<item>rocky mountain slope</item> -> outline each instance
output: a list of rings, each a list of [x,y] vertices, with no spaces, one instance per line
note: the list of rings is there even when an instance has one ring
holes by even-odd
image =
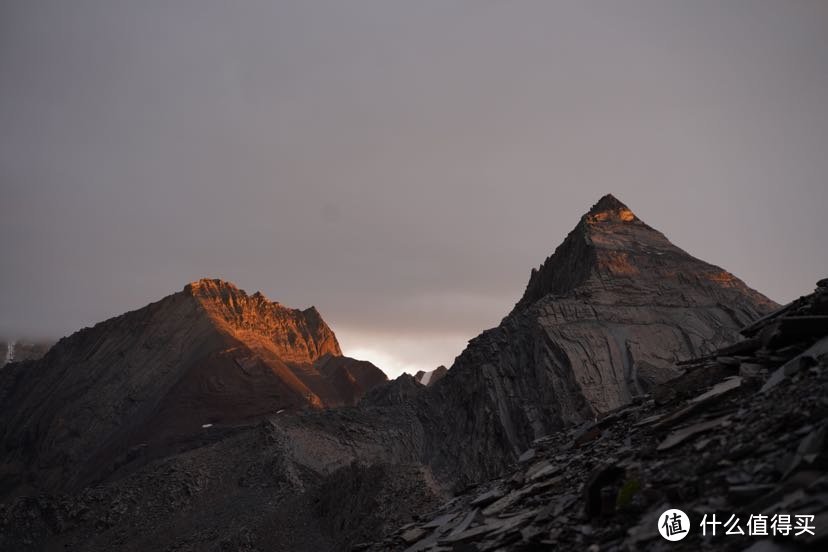
[[[186,446],[213,426],[229,426],[272,413],[354,404],[367,390],[387,380],[384,374],[372,364],[343,357],[335,336],[314,307],[303,311],[282,306],[257,293],[249,296],[228,282],[203,279],[151,305],[104,322],[63,339],[40,361],[7,365],[0,373],[0,444],[6,452],[0,469],[0,493],[25,492],[30,483],[38,490],[78,489],[100,480],[137,457],[148,459],[166,456]]]
[[[367,547],[372,551],[401,550],[424,552],[459,548],[470,552],[501,550],[724,550],[745,551],[824,550],[828,540],[828,351],[828,280],[822,280],[814,292],[742,331],[746,338],[710,355],[683,363],[686,373],[628,404],[581,425],[535,439],[502,476],[469,489],[413,522],[401,527],[392,537]],[[687,537],[678,542],[663,541],[657,532],[664,510],[677,507],[688,514]],[[765,515],[764,534],[751,537],[750,518]],[[789,516],[792,529],[787,531],[776,525],[777,516]],[[708,524],[705,536],[700,523],[717,515],[717,530]],[[810,516],[808,532],[797,516]],[[735,526],[725,526],[732,514]]]
[[[580,423],[621,406],[681,373],[675,366],[677,361],[707,354],[735,340],[743,325],[779,306],[724,270],[695,258],[669,242],[663,234],[645,224],[617,199],[608,194],[595,204],[539,269],[533,270],[524,295],[499,326],[473,339],[445,376],[420,395],[417,409],[434,440],[429,463],[448,478],[465,484],[493,476],[537,438],[570,425]]]

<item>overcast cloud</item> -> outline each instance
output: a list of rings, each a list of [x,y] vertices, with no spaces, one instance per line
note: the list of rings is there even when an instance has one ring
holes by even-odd
[[[47,1],[0,2],[0,335],[60,336],[159,298],[200,277],[221,277],[293,307],[317,306],[336,332],[346,353],[371,359],[392,374],[450,363],[470,338],[499,321],[520,297],[532,268],[549,255],[594,201],[610,191],[681,248],[728,269],[780,303],[812,290],[815,280],[828,275],[828,3],[821,1],[433,1]]]

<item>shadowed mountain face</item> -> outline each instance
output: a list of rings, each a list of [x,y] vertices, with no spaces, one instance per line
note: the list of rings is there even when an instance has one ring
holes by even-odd
[[[37,484],[45,489],[72,488],[97,480],[137,454],[148,456],[167,454],[205,431],[204,425],[227,426],[276,412],[354,404],[366,391],[388,379],[374,364],[343,357],[335,336],[313,306],[303,311],[282,306],[258,293],[249,296],[228,282],[203,280],[187,285],[184,290],[141,309],[88,328],[60,341],[43,359],[34,362],[9,364],[0,374],[0,443],[11,452],[4,461],[2,477],[32,467],[37,469]],[[4,485],[16,485],[13,477]],[[28,463],[36,457],[35,467]]]
[[[674,362],[705,354],[736,340],[740,328],[778,305],[720,268],[697,259],[670,243],[664,235],[645,224],[619,200],[608,194],[591,208],[555,252],[531,276],[523,297],[499,326],[473,339],[446,376],[423,393],[424,411],[443,413],[437,419],[446,421],[434,434],[452,436],[434,443],[436,468],[452,473],[458,470],[471,481],[492,475],[501,468],[496,451],[521,452],[534,439],[569,424],[579,423],[622,405],[653,387],[678,375]]]

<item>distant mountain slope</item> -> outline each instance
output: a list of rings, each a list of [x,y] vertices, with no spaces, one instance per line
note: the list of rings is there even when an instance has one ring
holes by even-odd
[[[0,373],[0,444],[8,452],[0,469],[0,483],[7,489],[20,483],[22,472],[35,469],[38,486],[48,489],[75,488],[99,479],[139,454],[150,457],[168,454],[206,431],[211,425],[232,425],[251,418],[281,411],[355,404],[365,392],[388,378],[372,364],[343,357],[335,336],[313,306],[303,311],[282,306],[257,293],[249,296],[228,282],[201,279],[176,293],[148,306],[101,323],[61,340],[41,361],[9,364]]]

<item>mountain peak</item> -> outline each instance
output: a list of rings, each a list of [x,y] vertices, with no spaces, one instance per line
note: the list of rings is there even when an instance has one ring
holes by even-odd
[[[590,209],[588,214],[592,214],[609,209],[627,209],[627,206],[612,194],[608,193],[601,197]]]
[[[614,289],[623,291],[623,296],[632,301],[634,296],[647,297],[655,290],[659,290],[659,300],[671,301],[686,295],[690,285],[706,290],[697,297],[718,297],[724,288],[738,288],[741,292],[752,296],[756,302],[773,306],[772,302],[749,288],[731,274],[718,267],[695,258],[670,242],[665,235],[643,222],[623,203],[611,194],[607,194],[594,204],[564,240],[539,268],[533,269],[525,292],[513,311],[522,310],[547,296],[568,294],[578,289],[585,293],[595,294]]]
[[[638,220],[634,213],[622,202],[611,194],[606,194],[595,203],[585,215],[587,221],[593,223],[598,222],[611,221],[630,222]]]

